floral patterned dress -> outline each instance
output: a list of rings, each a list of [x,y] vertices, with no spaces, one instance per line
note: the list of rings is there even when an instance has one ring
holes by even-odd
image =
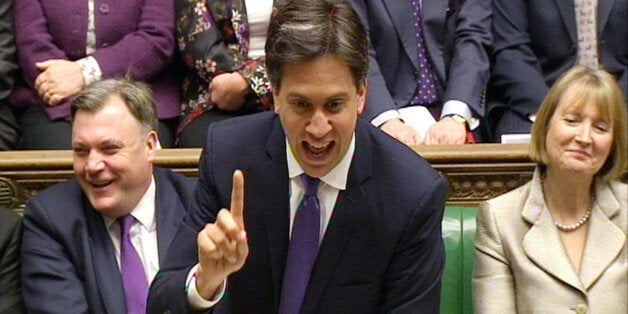
[[[263,58],[253,59],[248,59],[249,39],[249,30],[244,0],[176,0],[177,26],[177,41],[184,62],[188,70],[183,83],[182,112],[183,118],[180,123],[178,133],[180,134],[190,122],[215,106],[210,99],[209,85],[214,77],[222,73],[238,71],[248,81],[252,91],[244,105],[253,111],[262,111],[272,109],[272,95],[269,81],[265,70]]]

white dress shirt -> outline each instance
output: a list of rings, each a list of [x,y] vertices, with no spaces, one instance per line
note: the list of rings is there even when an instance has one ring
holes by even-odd
[[[159,261],[157,235],[155,212],[155,183],[153,177],[148,189],[135,208],[131,211],[131,215],[135,217],[136,221],[130,229],[130,235],[131,241],[143,264],[146,276],[150,284],[157,273],[159,269]],[[120,267],[120,252],[121,232],[119,223],[113,218],[102,215],[107,229],[114,246],[118,267]]]
[[[321,209],[321,232],[319,236],[319,243],[322,242],[327,226],[331,218],[339,192],[346,189],[349,169],[355,150],[355,133],[354,133],[347,151],[340,162],[328,173],[320,178],[321,182],[319,186],[317,196],[318,196]],[[300,176],[304,171],[297,161],[286,138],[286,151],[288,171],[290,182],[290,231],[292,229],[294,218],[299,205],[304,195],[304,190],[303,183]],[[186,282],[188,301],[192,309],[198,310],[207,309],[216,304],[222,297],[226,289],[226,281],[222,286],[221,290],[213,300],[206,300],[201,297],[196,288],[196,280],[194,276],[198,267],[198,263],[191,270],[188,275]]]

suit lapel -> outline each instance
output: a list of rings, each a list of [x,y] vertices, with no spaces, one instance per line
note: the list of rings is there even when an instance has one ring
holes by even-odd
[[[415,69],[419,70],[418,59],[417,61],[418,51],[416,37],[414,27],[407,27],[414,25],[411,2],[408,0],[403,1],[393,0],[384,0],[384,4],[387,8],[391,20],[394,25],[396,30],[398,33],[405,51],[408,55]]]
[[[267,246],[270,250],[271,268],[273,278],[274,300],[275,307],[278,308],[284,269],[285,267],[288,247],[289,209],[289,184],[285,149],[286,149],[285,135],[278,119],[275,119],[273,130],[266,145],[266,158],[259,166],[248,170],[247,178],[248,182],[247,187],[251,189],[245,193],[256,196],[257,200],[248,200],[250,208],[262,208],[265,226],[267,233]],[[255,206],[250,202],[256,202]]]
[[[542,194],[539,170],[537,169],[534,174],[530,194],[526,202],[522,211],[522,217],[532,225],[524,237],[522,246],[525,254],[543,270],[570,285],[584,292],[585,291],[578,275],[573,268],[565,250],[557,229],[554,225],[551,215],[546,207]]]
[[[561,15],[564,24],[569,33],[571,39],[574,44],[577,44],[577,27],[575,17],[575,6],[573,0],[553,0],[556,4]]]
[[[156,187],[155,192],[156,196],[155,213],[157,229],[158,250],[159,264],[162,265],[166,255],[168,248],[185,213],[185,211],[176,191],[172,185],[168,182],[166,178],[161,177],[160,172],[155,171],[155,180]]]
[[[122,286],[122,280],[115,256],[113,245],[106,229],[101,215],[93,209],[87,200],[83,197],[83,206],[87,220],[89,237],[90,239],[93,268],[97,287],[105,309],[109,312],[114,313],[122,313],[126,312],[125,303],[125,298]]]
[[[591,286],[614,261],[625,245],[626,239],[625,233],[611,220],[618,214],[620,207],[619,203],[608,188],[603,184],[597,184],[596,201],[589,223],[589,227],[587,239],[583,256],[580,276],[586,290]]]
[[[306,312],[315,312],[316,306],[325,291],[334,272],[335,267],[347,243],[350,238],[358,216],[356,212],[362,207],[366,194],[362,186],[371,174],[371,154],[370,150],[372,146],[366,135],[360,136],[359,134],[363,128],[356,131],[356,148],[350,169],[347,184],[347,190],[340,192],[333,212],[325,233],[308,287],[302,310]]]
[[[422,0],[422,18],[424,33],[425,43],[431,63],[436,74],[442,81],[446,81],[447,76],[443,56],[443,46],[446,26],[445,24],[447,11],[448,1],[442,0]]]
[[[598,16],[597,33],[598,39],[600,38],[603,30],[608,19],[613,5],[615,0],[599,0],[598,7]]]

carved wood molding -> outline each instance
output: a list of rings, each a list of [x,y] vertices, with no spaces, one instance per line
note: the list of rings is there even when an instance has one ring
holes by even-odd
[[[482,201],[500,195],[521,185],[530,180],[534,166],[529,160],[527,152],[527,145],[509,144],[478,144],[459,146],[417,146],[412,148],[435,168],[446,176],[450,183],[450,196],[447,204],[475,206]],[[13,151],[11,152],[0,152],[0,178],[14,187],[16,191],[16,209],[23,209],[25,201],[45,188],[73,177],[72,151]],[[158,157],[155,164],[162,167],[167,167],[186,176],[196,176],[201,149],[165,149],[158,152]]]

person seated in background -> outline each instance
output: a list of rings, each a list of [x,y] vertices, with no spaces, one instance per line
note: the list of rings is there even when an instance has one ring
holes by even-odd
[[[459,144],[482,141],[480,119],[484,114],[484,95],[489,76],[489,63],[488,50],[491,44],[491,0],[410,0],[396,1],[374,0],[350,0],[367,29],[370,42],[369,50],[372,58],[370,67],[368,101],[363,118],[390,135],[408,145]]]
[[[273,87],[274,111],[234,118],[210,125],[199,168],[199,182],[190,212],[183,221],[168,253],[167,262],[153,282],[149,298],[149,313],[183,313],[198,310],[212,310],[217,313],[330,313],[411,312],[438,313],[444,256],[441,221],[448,190],[446,179],[411,149],[357,118],[364,107],[369,58],[365,30],[349,4],[338,0],[294,0],[278,8],[271,17],[266,45],[266,67]]]
[[[22,234],[22,224],[20,216],[1,206],[0,207],[0,313],[25,313],[24,303],[22,297],[20,281],[20,249]]]
[[[567,72],[553,85],[539,110],[532,131],[530,158],[538,164],[531,181],[523,186],[482,204],[477,223],[475,264],[473,286],[475,313],[567,313],[626,313],[628,309],[627,233],[628,229],[628,185],[617,180],[626,175],[628,161],[626,104],[621,90],[613,76],[601,70],[579,66]]]
[[[264,65],[264,47],[268,24],[273,6],[273,0],[218,0],[212,1],[182,0],[176,2],[177,36],[179,45],[187,70],[183,85],[182,116],[178,131],[177,147],[202,147],[205,141],[208,126],[214,122],[233,117],[271,109],[272,105],[271,91]]]
[[[196,179],[184,177],[167,169],[153,167],[158,145],[156,110],[150,89],[146,84],[123,79],[105,79],[89,85],[72,102],[72,136],[74,179],[58,184],[40,192],[27,202],[24,219],[24,231],[21,254],[23,294],[28,311],[36,313],[144,313],[149,284],[164,261],[165,252],[173,238],[180,220],[186,214]]]
[[[625,98],[628,92],[628,1],[568,0],[555,1],[537,0],[494,0],[493,23],[494,43],[492,60],[493,62],[487,97],[488,101],[486,119],[493,136],[493,142],[502,142],[502,135],[519,134],[529,134],[540,106],[549,89],[559,77],[575,65],[586,65],[594,68],[600,66],[615,77],[624,93]]]
[[[175,43],[174,0],[135,0],[108,2],[89,0],[67,0],[62,3],[36,0],[19,0],[15,6],[15,31],[21,77],[10,98],[11,104],[22,109],[19,119],[21,135],[20,149],[70,149],[70,104],[73,98],[88,85],[105,78],[128,77],[148,83],[152,87],[160,121],[158,130],[162,147],[173,147],[175,129],[180,115],[180,83],[172,61],[176,50]]]
[[[13,32],[13,0],[3,0],[0,4],[0,151],[10,150],[15,148],[19,139],[17,119],[12,109],[8,104],[8,98],[13,86],[17,69],[17,64],[15,58],[15,46]]]

